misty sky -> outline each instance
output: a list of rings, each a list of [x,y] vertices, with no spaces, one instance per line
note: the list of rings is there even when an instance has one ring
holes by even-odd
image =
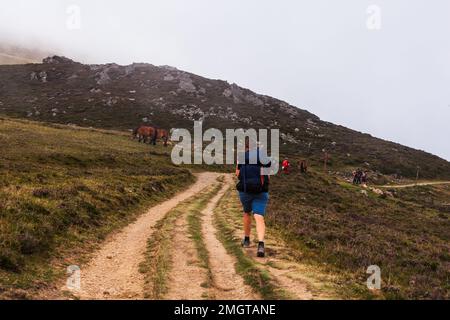
[[[126,1],[66,0],[12,1],[0,0],[0,41],[14,42],[24,46],[52,50],[85,63],[116,62],[120,64],[146,62],[158,65],[170,65],[204,76],[234,82],[259,93],[270,95],[312,112],[325,120],[433,153],[450,160],[450,0],[339,0],[293,0],[289,1],[257,0],[130,0]],[[371,4],[382,10],[379,16],[376,11],[366,12]],[[70,5],[78,5],[80,9],[79,21],[76,10]]]

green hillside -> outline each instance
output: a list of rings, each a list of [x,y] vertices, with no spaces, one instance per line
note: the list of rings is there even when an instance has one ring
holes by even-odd
[[[350,184],[341,179],[323,174],[320,169],[304,175],[295,172],[289,175],[280,174],[271,180],[271,197],[269,205],[269,223],[280,230],[290,244],[297,249],[298,259],[322,266],[326,265],[331,272],[344,275],[342,286],[351,294],[371,296],[365,286],[367,266],[377,265],[381,268],[382,284],[382,296],[386,298],[430,299],[450,299],[450,202],[450,185],[420,186],[401,189],[388,189],[388,193],[378,194],[374,191]]]
[[[168,156],[169,150],[161,146],[153,147],[132,141],[127,133],[97,129],[91,129],[0,118],[0,296],[11,298],[33,297],[33,293],[55,281],[66,266],[73,263],[70,257],[82,257],[93,250],[107,234],[129,223],[144,209],[170,196],[193,181],[192,175],[185,169],[173,166]],[[313,163],[308,175],[302,175],[295,170],[289,175],[279,174],[271,179],[271,191],[268,214],[268,224],[282,235],[295,254],[294,258],[335,275],[344,294],[350,297],[417,298],[449,298],[450,206],[450,185],[419,186],[401,189],[389,189],[380,195],[369,189],[354,186],[344,181],[341,176],[324,174],[320,165]],[[375,297],[365,286],[367,267],[374,264],[382,269],[383,291]],[[233,168],[203,166],[199,168],[190,169],[233,171]]]
[[[0,295],[8,295],[11,290],[23,289],[32,290],[42,287],[56,276],[50,266],[69,256],[82,252],[102,239],[113,230],[128,223],[145,208],[171,196],[177,191],[191,183],[194,179],[187,170],[175,167],[171,164],[162,147],[150,150],[149,146],[131,142],[129,136],[118,132],[85,129],[54,125],[46,125],[25,121],[0,118]]]

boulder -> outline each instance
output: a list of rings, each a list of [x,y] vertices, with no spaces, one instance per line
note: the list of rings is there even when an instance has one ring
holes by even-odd
[[[70,63],[75,63],[74,61],[68,58],[63,56],[59,56],[55,55],[56,56],[50,56],[46,58],[43,59],[43,64],[62,64],[66,63],[66,64]]]

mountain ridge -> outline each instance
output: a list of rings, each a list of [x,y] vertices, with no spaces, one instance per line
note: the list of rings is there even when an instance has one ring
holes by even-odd
[[[135,63],[123,66],[114,63],[85,65],[62,56],[53,56],[45,59],[40,64],[0,65],[0,113],[10,116],[43,121],[109,129],[129,130],[141,124],[149,124],[167,128],[192,128],[193,120],[202,120],[205,128],[279,128],[281,133],[281,152],[307,158],[318,163],[322,161],[325,151],[331,155],[330,170],[339,170],[348,167],[364,167],[375,172],[410,177],[415,177],[418,165],[423,178],[450,178],[450,162],[431,154],[382,139],[322,120],[312,113],[289,104],[281,100],[217,79],[210,79],[169,66],[157,66],[147,63]]]
[[[0,65],[13,65],[17,64],[38,63],[45,57],[49,55],[49,52],[44,52],[38,49],[30,49],[15,45],[6,42],[2,42],[0,45]]]

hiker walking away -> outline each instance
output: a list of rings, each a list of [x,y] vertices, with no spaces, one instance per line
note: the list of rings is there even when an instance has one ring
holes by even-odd
[[[265,251],[264,241],[265,235],[265,222],[264,218],[269,196],[268,190],[269,184],[269,175],[262,175],[262,168],[271,166],[269,159],[262,159],[259,148],[250,150],[248,142],[246,145],[245,158],[244,163],[238,163],[236,170],[236,174],[239,181],[236,187],[239,192],[239,197],[243,207],[243,216],[244,238],[241,245],[246,248],[250,246],[251,223],[253,214],[256,224],[256,228],[258,240],[257,257],[265,257]]]
[[[303,173],[307,173],[307,165],[306,160],[302,160],[300,164],[300,172]]]
[[[361,180],[362,184],[366,184],[367,182],[367,171],[363,171],[365,172],[362,172]]]
[[[356,183],[357,185],[361,184],[362,176],[363,175],[362,170],[358,168],[356,172]]]
[[[287,158],[285,158],[282,162],[282,169],[283,173],[287,173],[285,174],[289,173],[290,164]]]

